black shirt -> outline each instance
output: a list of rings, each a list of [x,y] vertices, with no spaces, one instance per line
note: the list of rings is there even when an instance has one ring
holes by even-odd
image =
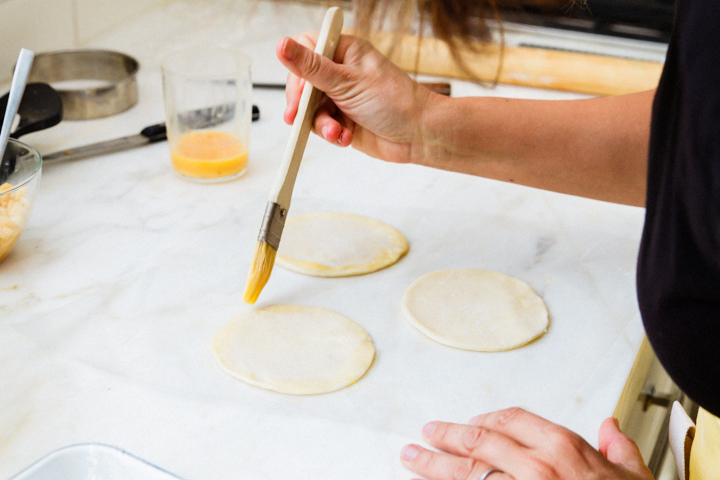
[[[649,151],[649,163],[646,217],[637,270],[637,283],[639,303],[647,335],[657,356],[671,377],[689,397],[716,416],[720,416],[720,0],[681,0],[676,7],[675,24],[664,68],[653,106]]]

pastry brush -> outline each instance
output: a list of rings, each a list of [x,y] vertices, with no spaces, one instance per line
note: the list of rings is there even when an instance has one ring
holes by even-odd
[[[254,304],[268,280],[272,270],[290,205],[292,192],[317,107],[322,95],[321,91],[306,82],[302,92],[297,113],[292,128],[290,136],[276,181],[269,198],[258,237],[258,241],[253,255],[243,298],[246,303]],[[325,16],[316,47],[315,52],[329,58],[333,59],[343,24],[343,14],[339,8],[333,7],[328,10]]]

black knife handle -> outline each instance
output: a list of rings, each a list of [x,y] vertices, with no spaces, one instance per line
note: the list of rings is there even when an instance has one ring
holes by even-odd
[[[159,141],[163,141],[167,139],[167,131],[165,123],[161,123],[152,125],[145,128],[139,133],[148,139],[150,143],[154,143]]]
[[[167,129],[165,123],[159,123],[145,128],[139,133],[148,139],[149,143],[153,143],[166,140],[167,138]],[[256,121],[260,118],[260,114],[259,109],[256,105],[252,105],[252,121]]]

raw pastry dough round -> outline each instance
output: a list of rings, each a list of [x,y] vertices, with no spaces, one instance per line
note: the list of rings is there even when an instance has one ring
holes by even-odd
[[[525,282],[501,273],[475,269],[457,269],[432,272],[421,277],[410,285],[403,297],[403,309],[409,322],[430,338],[446,345],[467,350],[488,352],[510,350],[524,345],[546,332],[549,322],[547,309],[543,301]]]
[[[274,306],[241,314],[235,317],[212,338],[212,349],[218,362],[227,373],[249,384],[283,393],[303,395],[331,392],[349,385],[361,378],[371,365],[375,352],[372,340],[364,329],[348,318],[327,309],[303,306]]]
[[[335,212],[320,212],[289,217],[286,223],[277,257],[276,263],[292,271],[314,276],[329,277],[351,276],[373,272],[393,264],[408,251],[408,242],[400,232],[379,220],[354,214]]]

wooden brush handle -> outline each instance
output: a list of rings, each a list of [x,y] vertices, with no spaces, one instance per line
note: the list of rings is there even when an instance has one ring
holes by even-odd
[[[289,209],[293,189],[304,151],[318,104],[322,95],[321,91],[306,82],[300,100],[297,114],[295,118],[276,182],[270,195],[269,201],[277,203],[285,210]],[[333,59],[343,25],[343,12],[337,7],[332,7],[326,13],[314,53]]]

